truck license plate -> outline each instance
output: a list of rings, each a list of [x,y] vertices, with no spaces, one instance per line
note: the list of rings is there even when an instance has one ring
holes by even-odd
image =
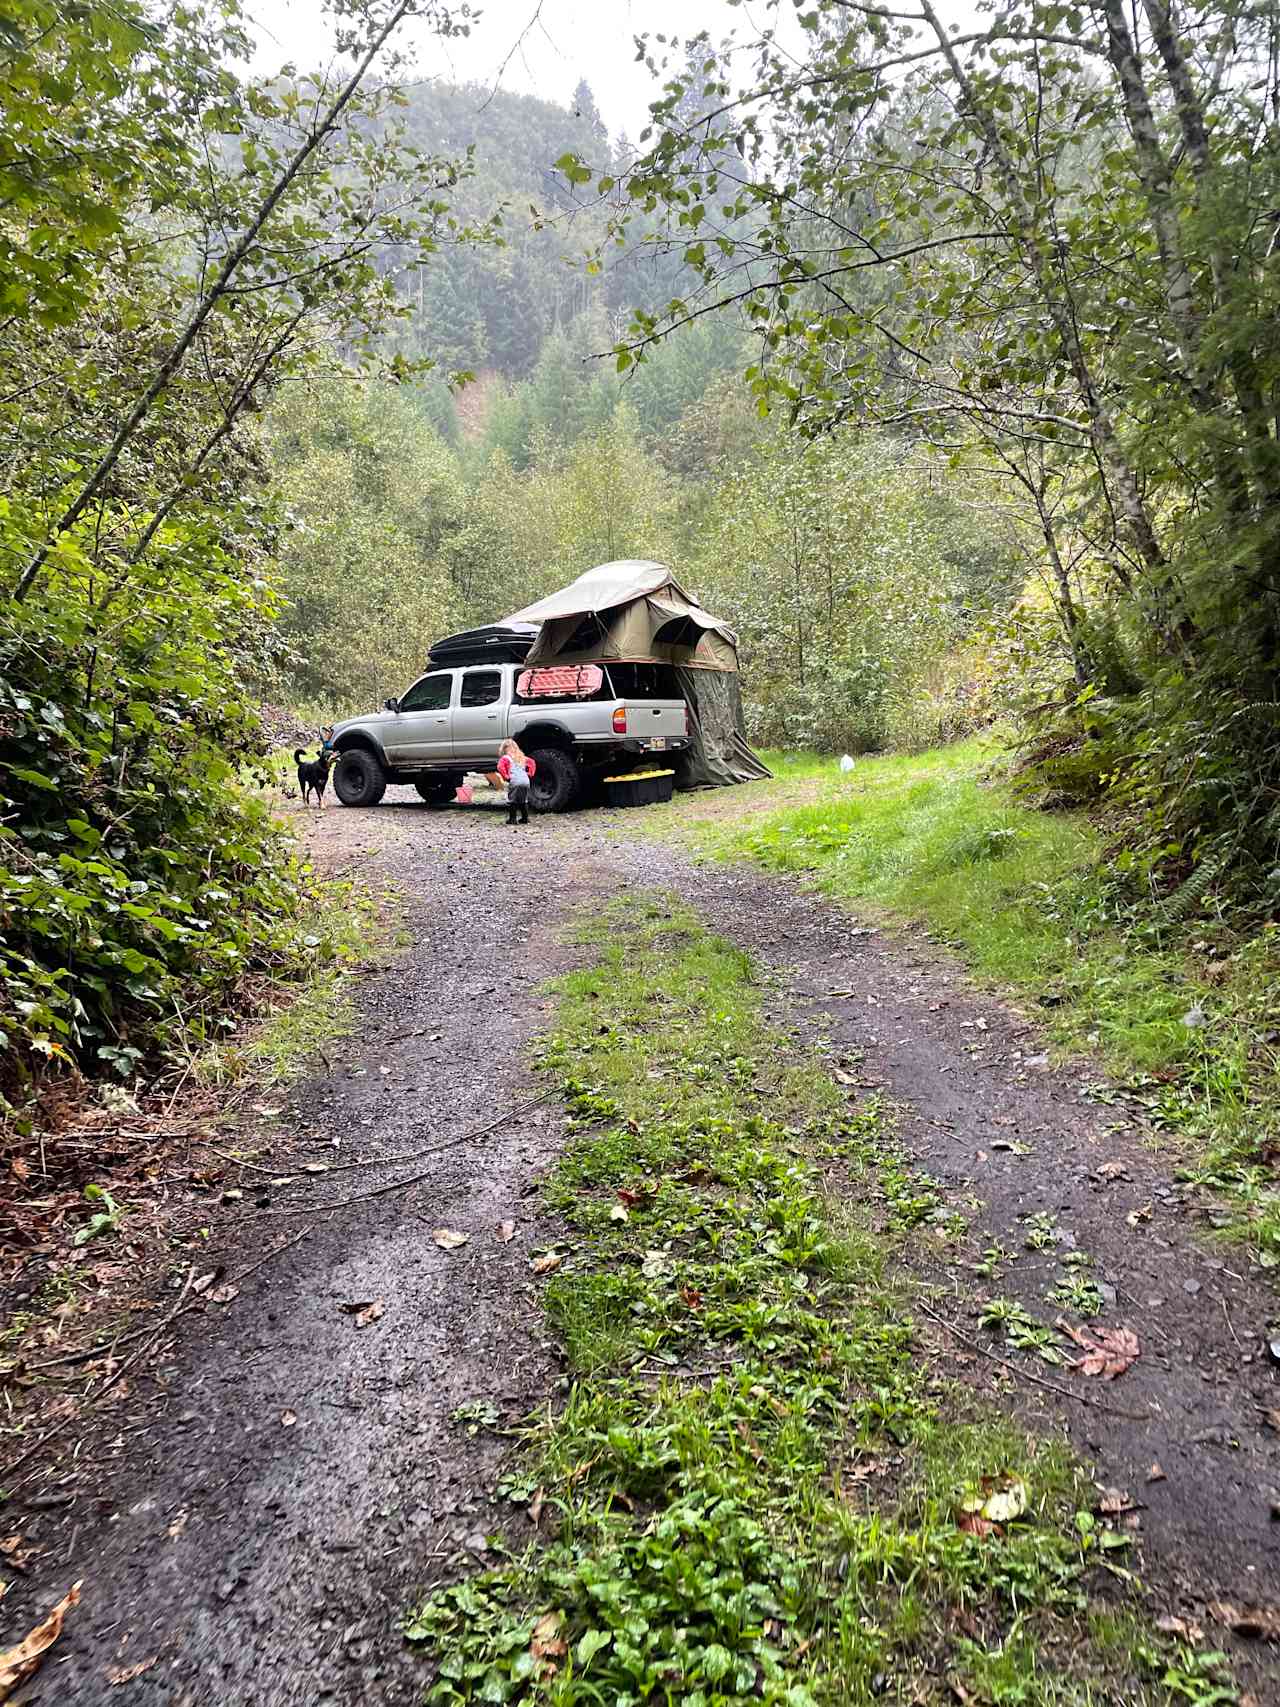
[[[666,750],[667,742],[665,737],[656,737],[651,739],[646,743],[649,750],[655,751]]]

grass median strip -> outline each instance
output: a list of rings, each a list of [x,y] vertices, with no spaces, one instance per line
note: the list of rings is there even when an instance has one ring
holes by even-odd
[[[794,1707],[875,1702],[1021,1704],[1234,1700],[1212,1656],[1149,1642],[1128,1611],[1127,1539],[1092,1512],[1093,1488],[1056,1444],[1032,1438],[932,1364],[899,1255],[907,1242],[947,1237],[946,1215],[906,1215],[879,1187],[881,1157],[896,1170],[875,1103],[850,1111],[845,1094],[768,1016],[750,960],[663,897],[621,904],[587,931],[599,959],[562,981],[559,1029],[545,1052],[572,1114],[569,1144],[546,1190],[573,1248],[546,1288],[545,1305],[565,1348],[571,1373],[562,1409],[530,1423],[504,1486],[511,1499],[538,1509],[543,1540],[493,1570],[435,1594],[407,1618],[406,1633],[435,1663],[429,1702],[676,1703],[689,1707],[765,1701]]]

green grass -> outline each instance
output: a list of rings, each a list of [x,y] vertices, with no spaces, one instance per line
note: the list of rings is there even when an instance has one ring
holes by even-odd
[[[997,777],[1000,753],[989,744],[972,741],[916,756],[861,759],[848,777],[830,759],[770,754],[776,781],[735,792],[736,809],[715,818],[696,817],[679,801],[662,821],[709,857],[751,860],[771,869],[799,874],[816,890],[864,914],[926,922],[936,937],[957,949],[980,978],[1022,998],[1050,1037],[1066,1049],[1094,1052],[1139,1094],[1156,1125],[1188,1138],[1186,1173],[1222,1191],[1232,1201],[1230,1234],[1247,1242],[1266,1267],[1280,1267],[1280,1200],[1271,1163],[1280,1139],[1280,995],[1280,943],[1274,927],[1237,939],[1223,920],[1163,923],[1158,906],[1142,904],[1105,875],[1104,842],[1083,815],[1031,811]],[[800,805],[790,800],[797,784],[807,784],[810,797]]]
[[[503,1485],[512,1501],[541,1509],[543,1541],[476,1578],[437,1592],[408,1616],[405,1631],[433,1660],[430,1703],[545,1702],[572,1707],[681,1702],[682,1707],[869,1707],[872,1702],[1038,1707],[1170,1701],[1157,1675],[1173,1654],[1145,1636],[1130,1647],[1092,1635],[1098,1584],[1124,1600],[1126,1540],[1093,1514],[1090,1484],[1057,1443],[1031,1437],[932,1367],[912,1311],[913,1290],[891,1259],[948,1237],[950,1220],[930,1182],[908,1175],[873,1102],[853,1110],[820,1063],[765,1023],[754,965],[671,901],[631,898],[587,930],[596,961],[562,981],[559,1027],[544,1053],[571,1115],[568,1145],[545,1190],[566,1231],[544,1304],[566,1350],[571,1375],[562,1409],[531,1422]],[[981,1523],[971,1513],[995,1495],[1005,1502]]]

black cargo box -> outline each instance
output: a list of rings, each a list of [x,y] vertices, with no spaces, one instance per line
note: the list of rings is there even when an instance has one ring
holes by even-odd
[[[446,637],[434,643],[429,650],[429,668],[450,668],[483,663],[523,662],[539,631],[537,625],[527,624],[489,625]]]

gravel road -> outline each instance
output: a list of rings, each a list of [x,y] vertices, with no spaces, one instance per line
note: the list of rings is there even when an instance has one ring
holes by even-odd
[[[456,1575],[513,1508],[495,1497],[503,1444],[467,1407],[513,1422],[556,1392],[560,1367],[541,1320],[529,1257],[555,1230],[539,1221],[535,1187],[557,1147],[562,1118],[530,1079],[531,1048],[551,1009],[541,985],[573,960],[563,929],[574,916],[628,890],[674,890],[775,969],[792,1012],[899,1107],[903,1143],[973,1220],[965,1248],[930,1268],[936,1311],[958,1331],[925,1329],[938,1360],[987,1391],[1010,1380],[977,1346],[976,1312],[988,1294],[1017,1299],[1046,1319],[1065,1250],[1083,1251],[1107,1301],[1099,1323],[1138,1335],[1140,1360],[1110,1385],[1034,1363],[1062,1392],[1017,1379],[1005,1400],[1094,1459],[1099,1482],[1129,1495],[1157,1611],[1202,1617],[1207,1601],[1274,1604],[1280,1573],[1280,1436],[1274,1427],[1280,1380],[1262,1345],[1276,1296],[1204,1236],[1198,1203],[1172,1183],[1173,1156],[1153,1151],[1132,1109],[1096,1100],[1088,1068],[1049,1069],[1030,1018],[969,986],[953,962],[920,933],[869,930],[788,882],[725,866],[692,866],[675,846],[627,833],[632,813],[584,812],[511,830],[492,808],[429,810],[403,790],[369,813],[329,807],[306,827],[310,850],[324,869],[362,868],[401,890],[413,945],[361,983],[359,1027],[286,1102],[263,1173],[244,1174],[244,1200],[214,1232],[211,1254],[233,1274],[268,1255],[229,1303],[183,1319],[166,1360],[140,1383],[122,1467],[104,1478],[81,1464],[68,1504],[14,1513],[45,1553],[0,1609],[2,1647],[79,1577],[84,1600],[24,1699],[70,1707],[119,1700],[148,1707],[296,1707],[324,1702],[396,1706],[420,1699],[423,1673],[396,1633],[404,1608],[429,1583]],[[995,1279],[974,1276],[974,1253],[998,1240],[1018,1257]],[[318,1206],[413,1176],[413,1183],[325,1213]],[[1043,1249],[1025,1249],[1030,1214],[1053,1217]],[[307,1162],[371,1164],[319,1175],[302,1172]],[[439,1228],[468,1235],[452,1250],[434,1241]],[[343,1306],[382,1305],[364,1324]],[[751,811],[748,789],[719,799]],[[1264,1654],[1254,1675],[1276,1680]]]

